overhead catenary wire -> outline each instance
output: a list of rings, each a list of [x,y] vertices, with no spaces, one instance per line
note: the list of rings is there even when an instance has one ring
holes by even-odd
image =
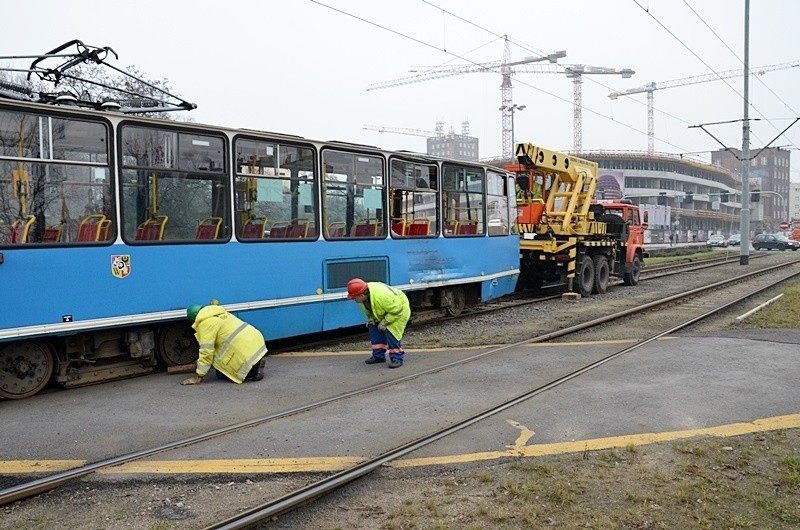
[[[481,67],[481,63],[472,60],[466,57],[420,39],[365,18],[324,3],[318,0],[309,0],[313,3],[354,19],[412,41],[429,48],[437,50],[476,66]],[[618,120],[608,115],[585,106],[581,105],[581,109],[608,120],[632,131],[645,135],[647,134],[644,130]],[[525,86],[573,106],[574,101],[558,95],[526,82],[517,79],[518,83]],[[682,151],[688,151],[688,149],[683,148],[667,141],[663,142],[677,148]]]
[[[702,58],[687,44],[681,39],[652,13],[649,9],[641,4],[639,0],[632,1],[645,12],[654,21],[660,26],[674,39],[679,43],[713,73],[719,76],[719,79],[724,83],[744,102],[744,96],[734,87],[710,65]],[[720,40],[727,49],[745,66],[742,60],[708,24],[685,0],[683,1],[697,17],[711,32],[716,38]],[[748,105],[778,131],[777,126],[766,118],[750,101]],[[756,138],[763,144],[766,143],[751,131],[750,134]],[[751,75],[754,72],[750,71]]]

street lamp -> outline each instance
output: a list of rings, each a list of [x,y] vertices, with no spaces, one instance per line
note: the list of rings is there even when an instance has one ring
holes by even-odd
[[[513,104],[509,106],[505,105],[498,108],[502,112],[509,112],[511,117],[511,141],[512,151],[515,147],[514,121],[514,113],[517,111],[521,111],[525,109],[527,105],[521,105]]]

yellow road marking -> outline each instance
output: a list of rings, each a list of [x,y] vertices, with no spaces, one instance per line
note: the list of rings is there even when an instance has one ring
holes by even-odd
[[[201,473],[257,473],[266,474],[326,471],[339,471],[355,465],[365,459],[354,457],[310,457],[306,458],[241,459],[221,460],[150,461],[136,461],[99,471],[101,473],[113,474],[130,473],[155,473],[178,474]]]
[[[86,465],[88,461],[82,460],[10,460],[6,461],[0,460],[0,474],[40,473],[45,472],[49,473],[54,472],[58,472]]]
[[[399,460],[386,465],[398,468],[473,462],[511,457],[532,457],[610,449],[706,436],[726,437],[761,432],[794,428],[800,428],[800,413],[761,419],[750,422],[737,423],[707,428],[657,433],[648,433],[548,444],[523,445],[533,432],[520,425],[521,433],[514,445],[508,451],[495,451]],[[109,474],[134,473],[208,473],[293,473],[343,470],[364,460],[356,457],[312,457],[302,458],[160,461],[138,461],[120,465],[99,472]],[[0,461],[0,474],[39,473],[61,471],[85,465],[85,460],[20,460],[16,461]]]
[[[700,436],[728,437],[752,433],[800,427],[800,414],[795,414],[762,419],[747,423],[737,423],[707,428],[657,433],[646,433],[568,442],[533,445],[501,451],[401,460],[387,464],[393,467],[410,467],[470,462],[502,458],[513,456],[533,457],[617,448],[624,448],[630,445],[642,445],[690,438]]]
[[[510,449],[518,449],[524,447],[528,440],[536,433],[518,422],[508,419],[507,422],[521,431],[520,434],[515,441],[513,445],[507,445],[506,447]]]

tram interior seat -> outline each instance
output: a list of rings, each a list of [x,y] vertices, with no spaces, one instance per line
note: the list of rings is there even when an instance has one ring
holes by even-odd
[[[406,220],[399,218],[393,218],[391,226],[392,231],[395,235],[402,236],[407,235]]]
[[[252,217],[247,220],[244,224],[242,232],[242,239],[262,239],[264,235],[264,229],[266,225],[266,218]]]
[[[345,236],[345,232],[346,224],[343,222],[332,222],[328,225],[327,232],[329,238],[340,238]]]
[[[11,226],[11,231],[9,235],[9,243],[14,244],[18,244],[27,243],[30,229],[37,218],[33,215],[29,215],[24,219],[16,219]]]
[[[472,220],[456,221],[452,220],[447,222],[444,226],[445,233],[451,235],[475,235],[478,231],[478,220]]]
[[[380,224],[377,219],[360,219],[353,228],[353,233],[354,237],[373,237],[377,236],[379,232]]]
[[[269,239],[282,238],[286,238],[289,225],[289,223],[285,221],[279,221],[274,223],[270,229],[269,234]]]
[[[196,231],[196,240],[213,240],[218,239],[222,222],[222,217],[208,217],[200,220],[198,223]]]
[[[477,234],[478,224],[477,220],[468,220],[464,221],[461,221],[457,223],[456,229],[455,233],[463,235],[473,235]]]
[[[164,215],[160,215],[146,220],[137,227],[135,238],[138,241],[154,241],[163,240],[163,237],[166,224],[168,220],[168,216]]]
[[[289,221],[287,228],[285,237],[295,239],[301,239],[309,236],[310,219],[304,218],[297,218]]]
[[[83,218],[80,223],[78,230],[77,241],[82,242],[91,242],[100,241],[103,223],[107,221],[109,225],[111,221],[106,219],[105,215],[101,214],[92,214]]]
[[[51,226],[48,226],[45,230],[42,241],[43,243],[47,243],[60,242],[62,237],[63,229],[63,225],[55,225]]]
[[[406,231],[406,235],[411,236],[426,236],[430,234],[431,220],[427,218],[414,218],[411,222],[407,227]]]
[[[111,219],[105,219],[100,223],[99,236],[99,241],[107,241],[109,237],[109,233],[111,224]]]

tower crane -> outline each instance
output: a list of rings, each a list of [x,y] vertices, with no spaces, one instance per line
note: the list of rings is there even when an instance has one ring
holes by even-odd
[[[654,150],[654,92],[658,90],[683,86],[742,76],[744,72],[739,69],[689,77],[660,82],[649,82],[644,85],[619,92],[611,92],[608,97],[614,101],[620,96],[642,93],[647,93],[648,144],[648,154],[653,154]],[[751,68],[751,72],[761,75],[771,71],[786,69],[800,66],[800,61],[790,62]]]
[[[510,61],[510,44],[507,36],[503,36],[505,40],[503,61],[443,67],[435,67],[408,77],[368,85],[367,91],[392,87],[424,81],[475,72],[498,73],[502,75],[501,91],[502,127],[502,134],[503,156],[510,159],[513,155],[512,134],[512,88],[511,77],[518,67],[531,63],[545,61],[556,63],[558,59],[566,56],[566,52],[562,50],[541,57],[530,56],[518,61]]]
[[[444,135],[443,131],[439,130],[436,132],[410,128],[399,128],[370,125],[366,125],[362,127],[365,130],[370,130],[382,133],[391,133],[418,136],[429,138],[431,138]]]
[[[558,58],[566,56],[566,51],[558,51],[543,57],[528,57],[519,61],[510,61],[509,39],[505,36],[504,60],[500,61],[443,67],[418,67],[412,71],[422,68],[424,70],[412,76],[369,85],[367,90],[375,90],[430,80],[477,72],[497,74],[502,74],[501,94],[502,104],[500,108],[502,112],[502,146],[503,158],[513,158],[513,113],[515,108],[512,102],[512,90],[511,75],[518,73],[551,73],[564,74],[573,80],[574,87],[573,132],[573,145],[576,152],[582,151],[582,83],[584,74],[611,74],[620,75],[624,78],[629,78],[636,72],[630,68],[611,68],[585,65],[581,64],[565,65],[552,64],[548,65],[536,65],[531,63],[547,60],[555,64]]]

